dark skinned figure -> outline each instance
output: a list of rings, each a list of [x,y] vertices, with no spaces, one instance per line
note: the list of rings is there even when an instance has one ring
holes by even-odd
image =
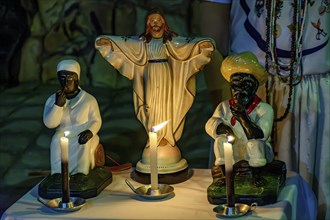
[[[225,185],[224,164],[224,154],[223,143],[227,141],[228,136],[234,137],[233,146],[233,159],[235,163],[242,160],[246,160],[253,172],[253,181],[256,186],[263,186],[264,180],[260,174],[261,168],[273,160],[274,156],[270,141],[270,137],[272,129],[273,119],[273,109],[269,104],[262,102],[256,94],[257,88],[266,82],[268,75],[266,71],[259,63],[255,55],[250,52],[244,52],[239,54],[227,57],[223,62],[221,68],[221,72],[226,80],[229,82],[232,90],[232,99],[221,102],[217,107],[213,115],[208,121],[205,127],[208,134],[215,139],[214,149],[215,159],[215,163],[212,169],[213,183],[220,186]]]
[[[101,127],[101,118],[97,101],[94,97],[79,87],[80,67],[79,63],[74,60],[62,60],[57,67],[57,74],[61,89],[49,97],[45,105],[43,117],[44,124],[49,128],[57,128],[51,142],[51,175],[61,173],[61,155],[60,138],[64,136],[64,132],[70,132],[66,136],[69,140],[69,171],[70,175],[77,174],[87,175],[91,169],[95,168],[95,161],[94,154],[99,142],[99,138],[97,134]]]

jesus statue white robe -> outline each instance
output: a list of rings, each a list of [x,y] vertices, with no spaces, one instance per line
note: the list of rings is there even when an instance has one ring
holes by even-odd
[[[102,56],[116,69],[124,76],[133,81],[134,105],[136,115],[148,133],[152,127],[166,121],[170,121],[164,128],[157,132],[158,136],[158,145],[164,137],[170,146],[176,146],[176,142],[181,138],[185,120],[185,116],[192,105],[195,95],[195,74],[200,71],[203,66],[210,62],[214,47],[200,49],[199,45],[206,41],[214,45],[212,39],[175,37],[170,41],[163,43],[163,39],[152,39],[148,44],[136,37],[125,37],[104,35],[98,37],[96,41],[103,38],[111,41],[111,46],[100,46],[96,45]],[[173,158],[174,162],[179,158]],[[149,142],[145,147],[148,148]]]

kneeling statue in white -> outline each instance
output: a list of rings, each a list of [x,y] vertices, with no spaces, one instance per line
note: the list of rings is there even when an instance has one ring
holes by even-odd
[[[60,138],[65,136],[65,131],[70,133],[66,136],[69,140],[68,153],[69,175],[80,174],[88,175],[89,171],[95,167],[95,151],[99,144],[99,137],[97,134],[101,127],[102,122],[97,101],[92,95],[81,89],[79,85],[80,71],[80,66],[78,62],[74,60],[63,60],[57,64],[57,73],[61,88],[60,90],[50,96],[46,102],[43,115],[44,124],[49,128],[56,128],[56,132],[53,136],[50,147],[51,151],[51,175],[61,173],[61,155]]]

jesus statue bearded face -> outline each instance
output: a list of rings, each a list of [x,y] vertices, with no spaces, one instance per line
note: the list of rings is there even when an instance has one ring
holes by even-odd
[[[153,38],[162,38],[164,33],[165,27],[165,22],[163,17],[159,14],[155,13],[148,16],[147,25],[147,32],[149,32]]]

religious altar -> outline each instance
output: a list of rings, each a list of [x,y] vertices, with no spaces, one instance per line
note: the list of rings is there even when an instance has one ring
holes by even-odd
[[[38,184],[34,187],[9,208],[5,212],[0,220],[39,219],[217,219],[221,218],[212,209],[217,206],[208,203],[206,189],[212,181],[211,172],[209,169],[192,169],[193,176],[186,181],[178,184],[173,184],[174,189],[174,193],[168,197],[160,200],[148,200],[137,196],[125,183],[125,179],[128,179],[136,188],[142,185],[132,180],[130,176],[132,170],[123,171],[119,173],[113,173],[113,182],[96,197],[87,200],[85,205],[79,211],[73,212],[57,212],[48,208],[37,201],[38,195]],[[249,212],[240,219],[315,219],[317,214],[316,199],[311,189],[299,174],[289,171],[285,185],[279,193],[278,199],[276,203],[264,206],[259,206],[254,210]]]

